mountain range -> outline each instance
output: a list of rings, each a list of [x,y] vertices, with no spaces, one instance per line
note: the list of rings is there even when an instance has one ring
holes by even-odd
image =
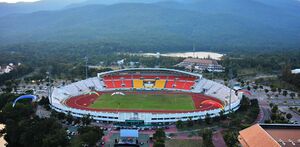
[[[99,42],[116,43],[122,46],[130,48],[150,49],[151,48],[159,49],[168,48],[171,52],[172,49],[189,48],[194,44],[200,48],[215,49],[221,48],[250,49],[267,49],[300,48],[300,2],[295,0],[185,0],[172,0],[168,1],[160,0],[126,0],[128,1],[114,0],[62,1],[58,2],[47,0],[34,3],[22,3],[12,4],[9,6],[18,6],[20,11],[15,11],[7,6],[5,10],[3,4],[0,4],[0,43],[3,45],[8,44],[32,42]],[[24,11],[26,7],[28,11]]]

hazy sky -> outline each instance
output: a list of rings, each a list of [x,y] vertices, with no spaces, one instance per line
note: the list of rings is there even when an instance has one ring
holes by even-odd
[[[39,1],[37,0],[0,0],[0,2],[6,2],[10,3],[23,2],[28,2]]]

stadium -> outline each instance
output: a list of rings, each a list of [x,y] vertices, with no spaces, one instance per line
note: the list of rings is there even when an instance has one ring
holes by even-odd
[[[90,78],[67,85],[53,88],[50,98],[51,107],[58,112],[69,113],[76,117],[81,117],[86,115],[90,115],[96,121],[107,123],[113,123],[152,124],[171,123],[179,120],[186,121],[190,119],[194,120],[203,119],[208,114],[212,117],[218,116],[220,111],[228,112],[238,110],[241,97],[233,90],[226,86],[210,80],[203,78],[201,74],[197,74],[188,72],[171,69],[157,68],[132,68],[99,73],[96,77]]]

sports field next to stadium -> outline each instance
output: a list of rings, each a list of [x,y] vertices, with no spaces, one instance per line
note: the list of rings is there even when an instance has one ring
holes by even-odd
[[[187,94],[136,94],[116,95],[112,95],[109,93],[105,93],[100,96],[89,106],[90,108],[103,109],[108,109],[129,110],[195,110],[195,108],[193,100],[191,95]]]

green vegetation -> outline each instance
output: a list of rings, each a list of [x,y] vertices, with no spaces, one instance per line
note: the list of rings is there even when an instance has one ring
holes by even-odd
[[[155,133],[153,135],[154,142],[153,147],[164,147],[165,145],[166,134],[165,133],[163,129],[161,128],[159,129],[157,129]]]
[[[111,96],[111,94],[103,94],[90,106],[91,108],[110,109],[115,109],[144,110],[194,110],[194,104],[191,96],[190,95],[178,94],[145,94],[135,94],[117,95]]]
[[[84,127],[80,127],[78,130],[79,134],[80,135],[75,137],[71,142],[70,146],[73,147],[91,146],[95,146],[97,142],[101,139],[104,134],[103,135],[103,130],[102,130],[98,127],[92,127],[86,126]]]
[[[300,51],[298,50],[285,50],[275,51],[269,50],[269,52],[260,52],[262,51],[255,53],[243,53],[239,52],[233,53],[229,56],[225,56],[223,61],[221,63],[223,66],[228,67],[232,70],[234,77],[241,78],[249,77],[252,78],[256,76],[258,76],[262,74],[268,74],[277,75],[281,73],[284,68],[283,68],[287,63],[292,66],[289,68],[296,68],[300,66]],[[228,73],[228,69],[227,68],[226,73]]]
[[[15,107],[12,107],[12,100],[19,96],[14,94],[9,93],[5,93],[0,95],[0,123],[5,125],[5,129],[0,131],[0,135],[3,135],[5,139],[9,146],[28,147],[49,147],[56,146],[54,147],[70,146],[74,147],[91,146],[95,146],[96,142],[100,141],[103,135],[103,130],[97,127],[90,127],[85,125],[89,125],[91,121],[91,118],[88,114],[80,119],[73,118],[70,114],[66,115],[55,111],[52,112],[50,118],[40,118],[35,115],[36,103],[32,103],[28,100],[23,100],[17,103]],[[68,138],[66,130],[61,124],[60,120],[66,120],[70,124],[73,122],[77,124],[82,124],[83,126],[78,129],[79,135],[73,138]],[[46,105],[48,102],[45,97],[42,103],[41,100],[39,103]]]
[[[296,89],[300,91],[300,74],[292,74],[291,72],[291,68],[292,70],[291,64],[286,64],[288,65],[285,65],[282,71],[281,77],[280,78],[284,81],[288,83],[289,83],[295,87],[294,89]],[[292,98],[296,95],[291,93],[290,97],[291,96]]]
[[[265,123],[289,123],[289,119],[292,118],[292,115],[288,113],[288,114],[281,113],[278,108],[278,106],[271,103],[270,105],[271,109],[271,120],[266,120]]]
[[[275,90],[275,89],[279,92],[280,90],[280,93],[282,89],[287,89],[297,91],[299,91],[300,89],[298,88],[294,85],[288,82],[283,80],[279,77],[274,77],[270,78],[262,78],[255,80],[256,84],[262,84],[266,86],[270,86],[272,89],[270,90]],[[287,91],[284,90],[282,94],[286,96],[287,95]],[[268,92],[270,91],[268,90],[267,90]]]
[[[248,127],[252,125],[255,121],[256,120],[259,113],[259,108],[258,101],[257,99],[251,100],[250,100],[244,96],[241,102],[241,105],[239,110],[229,115],[230,120],[226,126],[225,128],[226,128],[223,134],[223,137],[225,141],[228,146],[239,146],[237,145],[238,141],[237,139],[238,135],[238,131],[239,131]]]
[[[233,132],[229,131],[225,131],[223,136],[227,145],[230,147],[239,147],[238,143],[239,144],[237,137],[238,135],[238,132],[236,131]]]
[[[276,2],[269,3],[233,0],[227,1],[212,0],[203,2],[190,0],[186,3],[167,2],[154,4],[132,3],[127,3],[115,5],[90,5],[82,7],[76,7],[71,9],[65,8],[58,11],[43,11],[43,13],[31,13],[16,15],[8,15],[0,19],[0,44],[9,44],[23,42],[78,42],[91,44],[94,42],[99,42],[103,44],[114,44],[121,47],[116,50],[147,51],[160,51],[191,50],[193,42],[199,49],[218,50],[230,49],[239,50],[261,50],[299,48],[299,10],[295,8],[295,4]]]
[[[35,105],[32,105],[31,102],[25,101],[16,104],[16,105],[13,109],[11,101],[19,95],[12,94],[7,93],[0,95],[1,103],[0,122],[6,125],[5,129],[1,131],[0,135],[4,135],[4,139],[8,142],[8,146],[29,147],[27,146],[34,147],[40,147],[63,146],[67,146],[69,141],[67,139],[67,134],[65,130],[59,122],[54,118],[47,118],[43,119],[39,118],[34,115]]]
[[[202,135],[203,142],[203,146],[208,147],[213,147],[214,146],[212,142],[212,130],[208,128],[207,128],[203,130]]]

